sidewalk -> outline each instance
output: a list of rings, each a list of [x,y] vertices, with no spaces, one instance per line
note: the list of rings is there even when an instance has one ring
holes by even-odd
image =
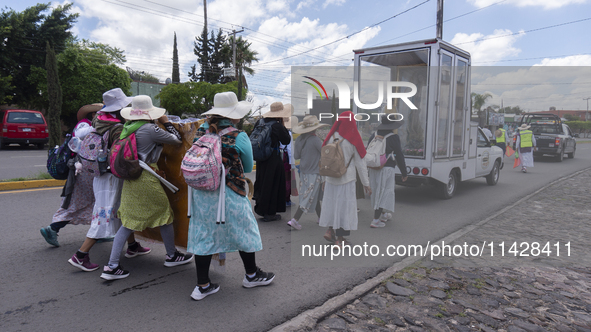
[[[466,244],[469,249],[472,244],[484,249],[479,257],[425,258],[398,272],[364,295],[340,308],[316,324],[313,331],[517,331],[591,331],[591,201],[591,170],[587,169],[568,178],[560,180],[521,200],[501,213],[469,229],[449,243],[451,247]],[[501,256],[502,241],[505,245],[505,257]],[[539,251],[534,248],[533,242],[540,242]],[[509,252],[515,241],[517,252]],[[514,257],[525,253],[531,256]],[[567,252],[570,240],[570,257]]]

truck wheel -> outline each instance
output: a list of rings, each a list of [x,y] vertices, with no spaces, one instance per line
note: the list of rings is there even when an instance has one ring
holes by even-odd
[[[0,149],[1,151],[4,147],[4,144],[2,140],[2,138],[0,138]]]
[[[489,175],[486,176],[486,180],[488,185],[496,185],[500,176],[500,162],[497,160],[493,166],[493,167]]]
[[[556,154],[555,160],[558,162],[562,162],[564,159],[564,149],[561,149],[561,150],[557,156]]]
[[[568,158],[573,159],[575,154],[576,148],[575,148],[572,153],[567,153]]]
[[[439,184],[439,193],[442,199],[449,199],[453,197],[456,191],[457,186],[459,181],[458,180],[458,176],[456,171],[452,170],[449,175],[448,182]]]

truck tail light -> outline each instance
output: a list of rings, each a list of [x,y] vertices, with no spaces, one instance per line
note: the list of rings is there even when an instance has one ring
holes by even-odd
[[[561,139],[557,137],[556,139],[555,137],[555,146],[556,146],[560,145],[561,141]]]
[[[6,125],[4,126],[3,126],[2,130],[5,134],[8,130],[8,129]]]
[[[429,174],[429,170],[427,168],[423,168],[421,171],[422,176],[423,175],[427,175]]]
[[[413,174],[418,175],[420,173],[420,169],[418,167],[414,167],[413,170]]]
[[[412,168],[409,166],[406,167],[407,173],[408,174],[410,174],[412,172]]]

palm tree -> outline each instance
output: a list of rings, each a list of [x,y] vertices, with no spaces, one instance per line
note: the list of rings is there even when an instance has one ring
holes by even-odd
[[[482,111],[482,108],[486,102],[487,99],[492,97],[492,95],[488,93],[481,94],[473,93],[471,94],[472,104],[472,108],[473,110],[477,110],[477,112],[479,119],[479,124],[481,127],[485,125],[486,125],[486,112]]]
[[[251,43],[241,37],[241,36],[236,39],[236,66],[238,69],[238,90],[238,98],[241,99],[242,93],[242,75],[243,71],[251,75],[254,75],[254,70],[250,67],[253,62],[258,62],[259,59],[257,58],[258,52],[250,49]],[[221,51],[225,66],[228,67],[233,63],[233,48],[234,36],[230,36]]]

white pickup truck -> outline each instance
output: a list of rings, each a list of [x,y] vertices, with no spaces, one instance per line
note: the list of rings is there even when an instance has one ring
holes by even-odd
[[[405,124],[398,130],[406,161],[409,178],[403,184],[398,171],[396,183],[409,186],[428,184],[436,186],[442,198],[450,199],[456,191],[459,182],[485,176],[488,185],[494,185],[498,182],[503,155],[502,149],[492,145],[475,123],[470,121],[471,108],[470,87],[470,54],[450,44],[438,39],[433,39],[394,45],[355,50],[355,67],[354,82],[358,84],[360,91],[366,86],[375,85],[376,77],[392,81],[413,83],[417,89],[415,94],[408,99],[417,107],[412,110],[407,103],[395,99],[393,108],[404,116]],[[395,92],[408,92],[404,87],[394,87]],[[366,112],[353,105],[353,112]],[[379,75],[374,74],[376,69],[380,70]]]

